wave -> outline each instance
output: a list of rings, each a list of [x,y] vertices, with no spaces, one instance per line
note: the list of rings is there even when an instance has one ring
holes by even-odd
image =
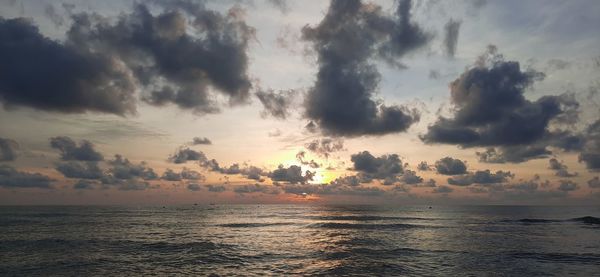
[[[581,222],[588,224],[600,224],[600,218],[589,216],[585,216],[583,217],[575,218],[571,219],[572,221]]]
[[[547,253],[525,252],[519,252],[515,253],[511,253],[510,256],[514,258],[521,259],[534,259],[542,262],[559,263],[565,263],[588,264],[596,264],[600,263],[600,255],[592,253]]]
[[[20,248],[34,248],[39,250],[44,249],[76,249],[80,248],[91,249],[125,249],[129,251],[141,250],[146,251],[169,252],[199,250],[211,250],[223,248],[226,245],[213,243],[209,241],[177,242],[168,242],[162,241],[148,242],[129,240],[81,240],[59,239],[49,239],[27,240],[4,240],[0,241],[0,245],[4,246],[11,249]]]
[[[306,216],[303,218],[318,220],[323,220],[346,221],[372,221],[395,220],[423,220],[427,221],[432,220],[436,220],[436,218],[409,217],[403,217],[385,216],[363,215],[340,215],[338,216]]]
[[[216,225],[220,227],[235,228],[253,228],[264,227],[277,226],[294,225],[294,223],[280,222],[277,222],[273,223],[236,223],[222,224]]]
[[[502,220],[501,222],[509,222],[526,223],[541,223],[539,224],[548,223],[573,222],[578,222],[588,224],[593,224],[595,225],[600,224],[600,218],[595,217],[591,216],[583,216],[585,217],[581,217],[563,220],[557,219],[549,219],[531,218],[527,218],[512,220]]]
[[[346,223],[324,222],[322,223],[315,223],[308,226],[309,228],[332,229],[360,229],[373,230],[396,229],[401,229],[422,228],[434,228],[439,226],[429,226],[409,224],[402,224],[398,223],[392,224],[364,224]]]

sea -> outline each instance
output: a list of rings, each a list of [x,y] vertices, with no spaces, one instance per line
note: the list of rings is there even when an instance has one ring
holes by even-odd
[[[311,276],[600,276],[600,207],[486,206],[431,206],[299,205],[194,205],[143,207],[117,206],[40,206],[0,207],[0,276]]]

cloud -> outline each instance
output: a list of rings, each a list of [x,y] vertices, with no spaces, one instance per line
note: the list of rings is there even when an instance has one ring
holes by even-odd
[[[199,137],[194,137],[191,143],[189,144],[194,145],[210,145],[213,143],[208,138],[204,137],[203,138]]]
[[[63,25],[65,20],[64,19],[61,15],[57,13],[53,5],[51,4],[46,4],[44,9],[44,13],[46,17],[52,21],[56,26],[61,26]]]
[[[351,155],[351,160],[353,163],[353,170],[363,174],[367,177],[373,179],[384,179],[394,177],[403,172],[403,166],[399,156],[395,154],[385,155],[378,157],[373,156],[369,151],[364,151]]]
[[[151,188],[156,188],[151,186],[148,182],[137,180],[133,180],[125,182],[121,182],[118,187],[119,190],[128,191],[138,191],[145,190]]]
[[[278,168],[269,173],[269,177],[272,181],[279,182],[285,182],[293,184],[299,183],[302,184],[306,183],[309,181],[313,180],[314,173],[307,170],[302,176],[302,171],[301,167],[296,165],[292,165],[286,168],[282,165],[279,165]]]
[[[305,151],[301,151],[296,154],[296,159],[303,165],[307,165],[312,168],[320,168],[321,165],[319,164],[315,161],[311,159],[310,161],[305,160],[305,156],[306,152]]]
[[[207,161],[207,158],[204,153],[200,151],[196,151],[189,148],[181,148],[176,151],[178,152],[176,152],[167,159],[171,162],[177,164],[185,163],[189,161],[198,161],[202,163],[203,162]]]
[[[426,161],[422,161],[417,165],[417,169],[420,171],[427,171],[431,170],[431,168]]]
[[[80,180],[74,184],[73,185],[73,189],[80,190],[92,190],[96,188],[97,183],[89,180]]]
[[[409,170],[405,170],[403,174],[399,177],[399,181],[405,184],[414,185],[414,184],[418,184],[423,182],[423,178],[417,175],[415,171]]]
[[[97,180],[105,177],[103,170],[99,167],[97,162],[68,161],[69,162],[61,162],[56,166],[56,170],[63,174],[63,175],[68,178],[93,179]]]
[[[50,139],[50,146],[55,149],[59,150],[61,153],[61,159],[67,161],[100,161],[104,159],[102,154],[98,152],[94,149],[94,145],[90,142],[86,140],[82,140],[79,145],[73,140],[69,137],[63,136],[55,137]]]
[[[577,189],[578,185],[569,180],[560,180],[558,186],[554,187],[550,180],[542,181],[538,174],[529,180],[520,180],[517,182],[504,185],[496,184],[488,185],[484,187],[476,187],[481,192],[489,192],[491,196],[506,201],[528,201],[528,202],[541,200],[546,201],[552,198],[562,198],[567,197],[569,192]]]
[[[257,97],[263,106],[263,111],[261,111],[261,116],[265,118],[272,115],[273,118],[285,120],[290,115],[290,111],[295,95],[297,92],[293,90],[281,90],[277,93],[271,89],[267,90],[260,90],[255,93]]]
[[[544,146],[535,146],[537,145],[529,146],[505,146],[498,149],[493,147],[487,148],[482,152],[476,152],[480,162],[491,163],[519,163],[524,162],[531,159],[536,159],[548,157],[548,155],[553,153]]]
[[[434,193],[445,194],[450,193],[454,191],[454,189],[450,187],[442,185],[436,187],[431,191]]]
[[[283,13],[287,13],[289,10],[289,5],[287,1],[288,0],[268,0],[267,2],[271,4],[274,7],[278,9]]]
[[[496,173],[493,173],[489,170],[485,170],[481,171],[479,170],[473,173],[469,173],[465,175],[448,178],[448,183],[452,185],[463,186],[468,186],[472,184],[489,184],[504,183],[515,176],[509,171],[496,171]]]
[[[445,50],[448,56],[453,57],[455,56],[458,39],[460,28],[462,22],[459,20],[449,19],[449,21],[445,24],[444,29],[444,42]]]
[[[600,178],[597,176],[588,181],[587,183],[589,187],[594,189],[599,188],[600,188]]]
[[[332,181],[331,180],[331,185],[339,186],[343,186],[343,185],[352,187],[359,186],[362,180],[357,176],[342,176],[344,177],[339,177]]]
[[[319,184],[315,185],[307,184],[285,184],[280,186],[285,193],[298,195],[302,196],[311,195],[338,195],[361,196],[381,196],[387,193],[386,191],[380,188],[376,187],[369,187],[348,185],[343,182],[333,182],[330,184]]]
[[[436,187],[436,181],[433,179],[429,179],[429,180],[425,182],[420,185],[422,187]]]
[[[270,186],[271,185],[252,184],[248,184],[250,185],[243,185],[234,187],[233,191],[239,194],[256,193],[277,194],[281,193],[278,187]]]
[[[555,175],[561,177],[569,178],[570,177],[574,177],[578,175],[577,173],[572,173],[568,172],[568,167],[559,161],[555,158],[551,158],[549,161],[549,169],[555,171]]]
[[[161,179],[169,181],[195,180],[204,180],[205,178],[203,175],[196,171],[191,170],[186,168],[183,168],[181,172],[176,172],[171,169],[166,169],[162,176],[161,175]]]
[[[305,26],[302,30],[302,38],[312,43],[318,58],[318,70],[315,83],[305,98],[305,116],[316,123],[325,134],[336,136],[382,135],[405,131],[414,123],[419,120],[419,113],[415,110],[402,106],[386,105],[375,99],[375,93],[381,77],[375,65],[369,61],[373,58],[378,58],[394,66],[403,67],[397,60],[404,55],[422,47],[430,40],[430,36],[412,22],[410,17],[411,1],[400,1],[394,15],[390,16],[386,15],[379,6],[371,3],[365,5],[358,0],[333,0],[325,16],[317,26]]]
[[[205,8],[202,2],[182,1],[154,2],[163,7],[162,11],[153,14],[146,4],[135,4],[133,12],[121,14],[115,21],[95,13],[71,14],[72,24],[68,30],[64,42],[60,43],[44,36],[26,19],[0,19],[0,58],[4,65],[0,70],[0,99],[6,107],[21,105],[49,111],[80,113],[90,111],[126,115],[136,113],[136,92],[143,92],[142,99],[148,103],[159,106],[171,103],[181,108],[200,114],[219,112],[221,105],[215,99],[220,96],[225,97],[230,106],[248,102],[251,83],[247,73],[248,63],[248,45],[255,32],[253,28],[244,23],[238,8],[223,14]]]
[[[199,184],[193,183],[187,185],[187,189],[191,191],[197,191],[202,190],[202,188]]]
[[[585,140],[585,144],[579,156],[579,161],[584,163],[587,169],[591,171],[600,171],[600,120],[598,120],[593,123],[587,127],[584,133]]]
[[[465,163],[463,161],[449,157],[446,157],[436,161],[435,166],[437,173],[444,175],[456,175],[465,174],[466,172],[467,167]]]
[[[263,183],[265,177],[269,175],[266,171],[258,167],[245,165],[241,167],[239,163],[235,163],[228,167],[221,167],[215,159],[211,159],[201,163],[200,165],[205,168],[211,171],[216,172],[223,174],[230,175],[241,175],[249,179],[258,181]]]
[[[171,169],[166,169],[162,176],[161,175],[161,179],[169,181],[181,181],[182,179],[182,177],[180,173],[175,172]]]
[[[212,185],[208,184],[210,185],[205,185],[207,188],[209,192],[213,192],[218,193],[226,191],[226,188],[224,186],[220,185]]]
[[[321,157],[329,158],[330,153],[338,152],[344,150],[344,140],[337,138],[324,138],[322,139],[316,139],[306,144],[305,143],[305,148]]]
[[[205,178],[206,177],[196,171],[185,168],[183,168],[180,174],[182,179],[189,180],[204,180]]]
[[[558,190],[568,192],[573,191],[578,189],[579,187],[576,183],[570,180],[560,180]]]
[[[9,188],[41,188],[48,189],[52,188],[52,183],[54,180],[47,176],[43,175],[39,173],[31,173],[19,171],[12,167],[7,165],[0,165],[0,187]]]
[[[0,18],[0,59],[3,65],[0,69],[0,100],[6,109],[16,106],[26,106],[42,110],[69,113],[82,113],[88,111],[108,113],[123,115],[135,113],[135,82],[128,73],[128,69],[124,68],[118,59],[108,53],[81,47],[68,39],[68,43],[62,44],[40,34],[38,28],[28,20],[23,18],[9,19]]]
[[[567,131],[550,131],[548,127],[551,122],[559,123],[574,120],[579,105],[572,95],[544,96],[534,101],[525,98],[524,91],[536,81],[543,78],[545,74],[531,70],[522,71],[518,62],[504,60],[494,46],[490,46],[487,53],[480,58],[474,67],[469,69],[451,84],[451,97],[454,113],[451,118],[440,116],[435,123],[429,126],[426,134],[420,136],[425,143],[436,143],[455,144],[464,148],[482,146],[499,148],[488,149],[479,160],[495,162],[518,162],[544,156],[548,153],[547,146],[566,147],[570,145],[564,143],[564,139],[573,139]],[[512,155],[508,159],[505,155]]]
[[[145,162],[140,162],[139,164],[135,164],[131,162],[126,158],[123,157],[123,156],[116,154],[113,160],[109,160],[108,164],[112,166],[109,170],[110,175],[116,179],[127,180],[137,179],[139,178],[145,180],[157,180],[158,176],[152,168],[148,167]]]
[[[0,138],[0,161],[14,161],[17,157],[17,151],[19,148],[19,144],[15,141],[11,139],[4,138]]]
[[[271,137],[280,137],[282,135],[282,131],[279,129],[275,129],[274,131],[268,132],[268,136]]]

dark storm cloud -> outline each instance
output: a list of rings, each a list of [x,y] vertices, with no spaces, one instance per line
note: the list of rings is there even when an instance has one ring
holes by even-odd
[[[201,2],[182,1],[156,2],[165,7],[164,12],[154,16],[146,5],[135,5],[133,13],[120,16],[118,21],[113,25],[96,20],[90,14],[81,14],[74,17],[75,23],[69,33],[70,40],[79,47],[97,49],[105,49],[117,55],[130,67],[139,83],[151,93],[143,97],[148,103],[159,105],[173,103],[183,109],[188,109],[200,114],[217,112],[220,107],[212,100],[215,95],[211,92],[211,88],[228,98],[230,104],[244,103],[248,100],[251,84],[246,72],[248,64],[247,47],[254,34],[254,29],[248,26],[241,20],[239,11],[231,10],[224,15],[205,8]]]
[[[275,182],[284,182],[294,184],[298,183],[303,184],[309,181],[313,180],[314,173],[308,170],[302,176],[302,171],[301,167],[296,165],[292,165],[286,168],[282,165],[279,165],[278,168],[269,173],[268,175],[271,180]]]
[[[201,138],[202,137],[194,137],[191,143],[191,145],[210,145],[212,144],[211,140],[205,137]]]
[[[489,170],[478,171],[473,173],[469,173],[465,175],[448,178],[448,184],[460,186],[468,186],[472,184],[490,184],[505,183],[515,175],[508,171],[496,171],[496,173],[493,173]]]
[[[145,162],[141,162],[137,164],[131,162],[126,158],[123,157],[123,156],[116,154],[113,160],[109,160],[108,163],[111,167],[109,170],[113,177],[117,179],[129,180],[133,179],[140,178],[144,180],[157,180],[158,176],[152,168],[148,167]]]
[[[553,170],[554,171],[556,176],[568,178],[569,177],[574,177],[578,175],[579,174],[575,173],[568,172],[568,167],[559,161],[555,158],[551,158],[549,161],[549,169]]]
[[[594,189],[599,188],[600,188],[600,178],[597,176],[588,181],[587,183],[589,187]]]
[[[61,153],[61,159],[67,161],[99,161],[103,160],[103,155],[95,150],[93,144],[86,140],[82,140],[77,146],[77,143],[69,137],[63,136],[55,137],[50,139],[50,146],[55,149],[59,150]]]
[[[353,166],[352,170],[359,172],[366,183],[371,179],[377,179],[381,180],[390,179],[395,179],[400,174],[404,173],[402,162],[397,154],[393,154],[387,155],[383,155],[379,157],[375,157],[367,151],[363,151],[356,154],[351,155],[351,161],[353,162]]]
[[[0,138],[0,161],[14,161],[17,157],[17,151],[19,148],[19,144],[15,141],[11,139],[4,138]]]
[[[12,167],[7,165],[0,165],[0,187],[9,188],[42,188],[47,189],[52,188],[52,182],[55,181],[47,176],[38,173],[31,173],[19,171]]]
[[[444,29],[444,42],[445,50],[448,56],[453,57],[455,56],[458,39],[460,28],[462,22],[459,20],[449,19],[449,21],[445,24]]]
[[[572,95],[544,96],[534,101],[525,98],[524,91],[536,81],[543,78],[545,74],[531,70],[522,71],[518,62],[506,61],[496,51],[496,47],[490,46],[487,53],[478,60],[475,67],[469,69],[451,84],[451,100],[454,106],[453,118],[439,117],[434,124],[429,126],[426,134],[420,136],[425,143],[436,143],[455,144],[465,148],[480,146],[492,147],[480,155],[480,160],[492,162],[520,162],[535,158],[544,157],[551,152],[545,148],[549,146],[572,148],[577,147],[577,138],[565,131],[550,131],[548,127],[551,122],[561,123],[575,121],[579,105]]]
[[[290,111],[292,104],[294,98],[296,93],[294,90],[283,90],[276,92],[271,89],[267,90],[260,90],[256,92],[256,96],[260,101],[263,107],[263,111],[261,111],[261,116],[264,118],[271,116],[275,118],[283,120],[290,116]]]
[[[332,138],[323,138],[321,139],[316,139],[306,144],[305,143],[305,148],[321,157],[329,158],[330,153],[338,152],[344,150],[344,142],[342,139]]]
[[[7,106],[22,105],[44,110],[77,113],[92,111],[123,115],[136,113],[136,90],[145,92],[142,98],[147,102],[156,105],[172,103],[183,109],[188,109],[200,114],[218,112],[220,104],[214,98],[222,94],[232,105],[247,102],[251,85],[247,72],[248,63],[247,48],[255,30],[245,24],[237,9],[223,14],[205,8],[201,2],[183,1],[155,2],[164,9],[155,16],[146,4],[136,4],[132,13],[120,15],[116,21],[97,14],[83,13],[70,15],[72,23],[62,44],[41,35],[37,28],[24,19],[0,19],[0,58],[4,65],[0,69],[0,100]]]
[[[107,53],[97,52],[68,43],[61,44],[40,34],[38,29],[29,21],[23,18],[11,19],[0,19],[0,59],[2,63],[0,70],[0,100],[6,108],[17,106],[27,106],[43,110],[70,113],[80,113],[88,111],[110,113],[122,115],[135,113],[134,83],[126,71],[114,57]]]
[[[446,157],[436,161],[435,166],[437,173],[444,175],[456,175],[465,174],[466,172],[467,167],[465,163],[463,161],[449,157]]]
[[[196,151],[189,148],[181,148],[177,150],[177,152],[172,155],[168,158],[169,161],[176,164],[186,163],[188,161],[197,161],[202,163],[203,162],[207,161],[207,158],[204,153],[200,151]]]
[[[94,179],[99,180],[105,176],[103,170],[99,167],[97,162],[68,161],[69,162],[61,162],[56,166],[56,170],[63,174],[66,178]]]
[[[210,185],[205,185],[209,192],[213,192],[218,193],[226,191],[226,188],[224,186],[220,185],[212,185],[208,184]]]
[[[431,37],[412,21],[410,17],[411,1],[399,1],[395,16],[385,15],[380,6],[370,3],[365,5],[358,0],[333,0],[330,5],[326,15],[317,26],[305,26],[302,31],[302,38],[313,43],[313,47],[317,54],[319,68],[314,86],[309,90],[304,103],[306,117],[316,123],[324,133],[337,136],[381,135],[404,131],[419,119],[418,111],[401,106],[386,106],[374,98],[380,79],[380,75],[375,65],[371,62],[372,58],[379,58],[390,64],[401,67],[398,58],[425,45]]]
[[[579,156],[579,161],[585,163],[587,169],[591,171],[600,171],[600,120],[594,121],[594,123],[587,127],[584,133],[585,140],[585,144]]]

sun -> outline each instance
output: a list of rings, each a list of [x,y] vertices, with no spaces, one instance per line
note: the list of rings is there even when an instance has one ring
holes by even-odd
[[[315,174],[312,181],[309,181],[309,183],[314,184],[326,184],[330,182],[336,178],[336,176],[331,172],[323,168],[319,168],[315,169],[308,169],[310,170],[314,172],[315,172]]]

